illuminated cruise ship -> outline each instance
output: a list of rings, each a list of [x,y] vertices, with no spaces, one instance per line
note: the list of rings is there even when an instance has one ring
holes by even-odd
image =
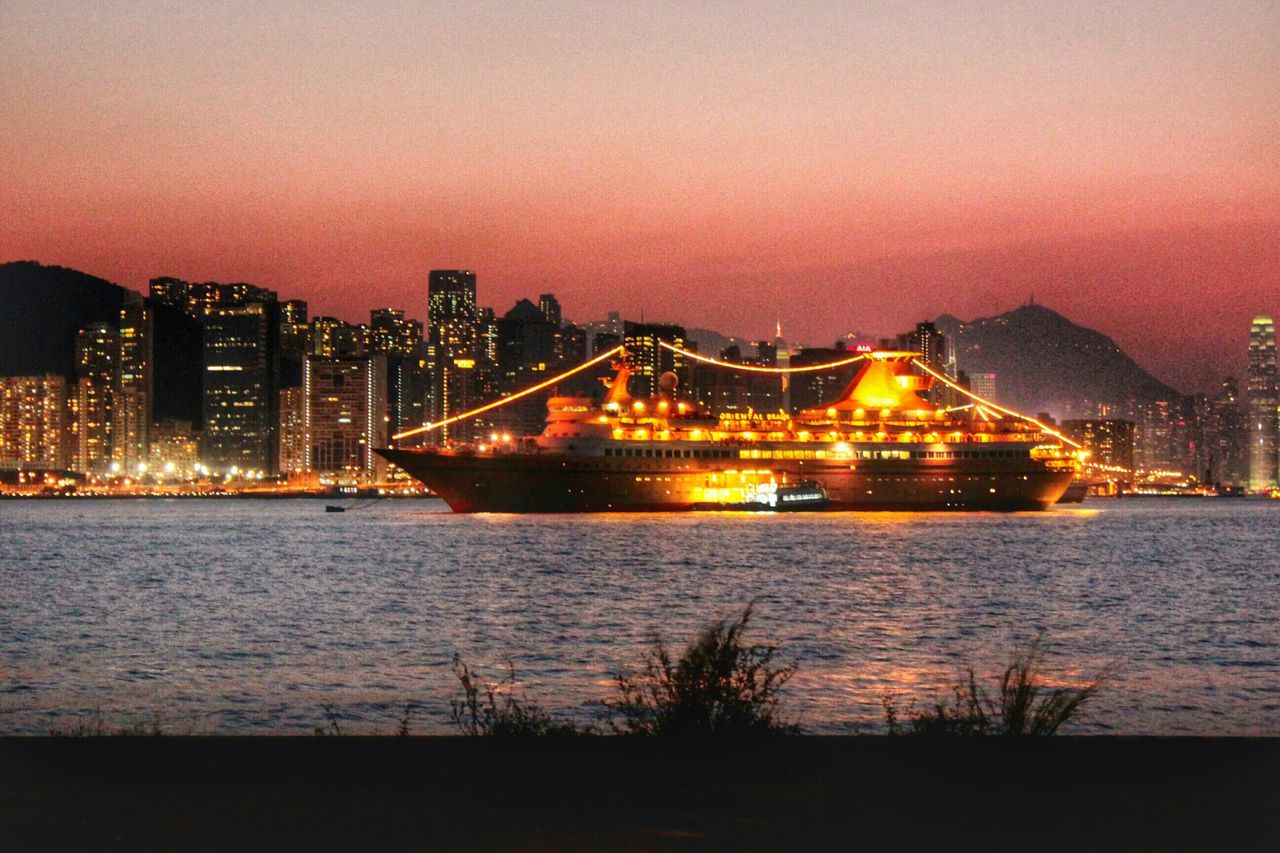
[[[665,375],[658,397],[639,399],[627,394],[628,367],[622,362],[602,402],[584,397],[551,397],[545,430],[529,437],[494,436],[490,443],[444,447],[385,449],[378,452],[440,495],[455,512],[620,512],[752,508],[765,504],[782,505],[775,496],[799,485],[824,492],[824,510],[1044,510],[1058,501],[1080,468],[1081,454],[1067,439],[1041,423],[974,396],[964,405],[936,406],[921,396],[937,380],[948,381],[917,361],[917,353],[880,351],[858,357],[865,362],[844,392],[825,405],[796,413],[708,413],[678,398],[674,373]]]

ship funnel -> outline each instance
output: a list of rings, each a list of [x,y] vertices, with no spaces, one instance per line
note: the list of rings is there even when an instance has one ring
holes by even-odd
[[[811,411],[815,414],[832,410],[839,412],[851,412],[859,410],[935,410],[934,406],[919,396],[919,392],[927,390],[933,384],[930,377],[917,375],[911,372],[910,364],[916,352],[875,352],[837,400]]]

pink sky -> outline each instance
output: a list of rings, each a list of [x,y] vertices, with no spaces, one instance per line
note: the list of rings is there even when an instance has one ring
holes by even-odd
[[[851,328],[888,333],[945,310],[966,317],[1011,309],[1029,295],[1109,334],[1160,377],[1191,390],[1240,368],[1250,316],[1280,308],[1280,3],[1112,4],[637,4],[270,4],[87,5],[8,1],[0,13],[0,257],[69,265],[141,290],[152,275],[256,282],[311,302],[313,311],[358,319],[378,304],[424,313],[427,269],[460,266],[478,271],[482,301],[504,311],[519,296],[554,290],[573,319],[596,319],[609,309],[762,336],[779,316],[790,337],[820,344]]]

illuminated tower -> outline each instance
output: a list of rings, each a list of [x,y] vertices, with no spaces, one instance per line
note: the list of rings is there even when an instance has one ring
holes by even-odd
[[[654,324],[626,323],[624,341],[632,371],[630,392],[636,396],[645,397],[657,396],[661,374],[672,371],[680,376],[682,383],[688,378],[684,374],[685,362],[684,357],[662,346],[663,341],[680,348],[686,348],[685,328],[670,324]]]
[[[75,345],[77,377],[76,433],[77,437],[73,466],[77,470],[85,472],[100,472],[106,470],[112,460],[116,434],[117,402],[120,379],[120,335],[104,323],[95,323],[81,330],[77,335]]]
[[[117,439],[113,448],[113,459],[129,473],[142,473],[150,457],[149,434],[153,416],[153,355],[152,312],[141,295],[130,292],[126,297],[120,312],[120,382],[117,411]]]
[[[1248,372],[1249,422],[1249,490],[1254,491],[1266,491],[1277,486],[1277,407],[1278,403],[1277,384],[1277,360],[1275,326],[1271,318],[1267,316],[1254,317],[1251,325]]]
[[[203,409],[205,430],[203,452],[205,464],[219,473],[258,471],[268,474],[275,473],[278,459],[279,351],[279,308],[273,293],[249,292],[244,294],[228,289],[220,301],[212,303],[204,317],[203,361],[204,365]],[[228,284],[227,288],[249,287]]]
[[[478,402],[483,384],[477,374],[478,314],[476,302],[476,277],[474,272],[465,270],[432,270],[429,275],[428,300],[428,366],[431,390],[428,414],[431,421],[438,421],[467,410]],[[453,437],[446,428],[432,435],[442,440]]]
[[[786,369],[790,367],[790,354],[789,347],[782,337],[781,322],[777,319],[775,329],[775,336],[773,341],[775,366]],[[789,374],[782,374],[780,378],[782,397],[782,411],[791,411],[791,391]]]
[[[67,407],[67,387],[64,377],[55,373],[38,376],[0,377],[0,468],[64,470],[75,450],[69,446],[66,427]]]
[[[373,451],[387,445],[386,395],[386,363],[383,355],[368,357],[311,357],[305,363],[303,393],[303,427],[305,434],[305,468],[326,478],[363,482],[379,482],[386,478],[386,462]]]

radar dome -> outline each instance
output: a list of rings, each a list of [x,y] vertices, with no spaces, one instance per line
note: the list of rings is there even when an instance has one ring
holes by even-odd
[[[669,393],[673,392],[677,387],[679,383],[678,375],[671,371],[666,371],[659,377],[659,388],[662,392]]]

